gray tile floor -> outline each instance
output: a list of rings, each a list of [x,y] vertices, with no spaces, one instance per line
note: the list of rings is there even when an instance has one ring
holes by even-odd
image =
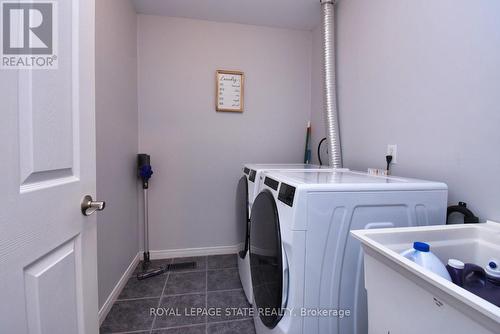
[[[216,256],[199,257],[152,261],[152,266],[157,266],[186,261],[196,261],[196,268],[174,271],[141,281],[136,280],[135,274],[142,269],[140,263],[132,276],[129,280],[100,328],[100,333],[143,333],[166,334],[255,334],[252,317],[245,313],[250,307],[244,295],[238,274],[236,255],[220,255]],[[197,309],[206,310],[221,310],[221,314],[195,314]],[[164,308],[169,310],[168,314],[150,314],[151,308]],[[233,308],[240,308],[240,312],[232,312]],[[169,312],[177,312],[175,315]]]

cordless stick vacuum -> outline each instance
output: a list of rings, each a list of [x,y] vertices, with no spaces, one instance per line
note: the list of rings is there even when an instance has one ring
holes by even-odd
[[[188,262],[171,264],[161,267],[153,268],[149,268],[151,264],[149,249],[149,238],[148,205],[148,196],[149,180],[153,174],[153,171],[150,162],[150,156],[147,154],[138,154],[138,174],[142,182],[144,205],[144,247],[142,267],[142,272],[137,274],[137,279],[140,280],[160,275],[168,271],[174,270],[194,268],[196,266],[195,262]]]

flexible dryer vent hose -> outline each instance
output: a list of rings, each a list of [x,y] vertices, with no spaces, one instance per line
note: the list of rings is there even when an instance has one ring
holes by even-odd
[[[342,168],[342,155],[340,142],[339,125],[339,120],[337,106],[336,77],[335,44],[335,0],[320,0],[322,11],[322,26],[323,48],[323,54],[324,68],[323,72],[324,86],[324,103],[325,113],[326,133],[329,155],[329,166],[336,168]]]

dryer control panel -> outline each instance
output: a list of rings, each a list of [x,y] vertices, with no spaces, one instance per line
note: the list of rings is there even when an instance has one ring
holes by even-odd
[[[284,203],[291,207],[293,206],[293,202],[295,193],[295,187],[294,187],[282,182],[280,188],[278,196],[278,200],[279,200]]]
[[[274,190],[276,191],[278,190],[279,182],[269,177],[265,177],[264,184],[268,186]]]

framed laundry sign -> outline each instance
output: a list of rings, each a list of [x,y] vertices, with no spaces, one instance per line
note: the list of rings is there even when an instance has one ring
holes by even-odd
[[[244,90],[244,73],[238,71],[216,70],[216,111],[225,112],[243,112]]]

